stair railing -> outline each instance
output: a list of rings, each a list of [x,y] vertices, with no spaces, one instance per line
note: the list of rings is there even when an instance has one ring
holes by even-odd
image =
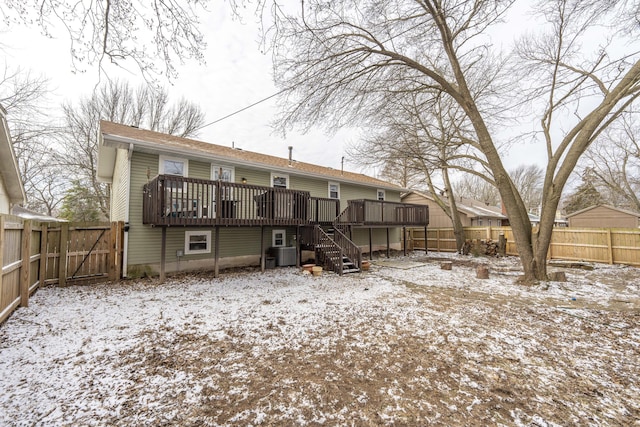
[[[344,253],[342,248],[318,225],[315,225],[313,231],[313,239],[315,247],[316,259],[316,264],[321,264],[326,268],[335,272],[342,276],[343,272],[343,259]]]
[[[341,225],[336,223],[334,226],[334,240],[337,245],[342,249],[343,255],[341,259],[345,256],[354,264],[357,269],[361,269],[362,261],[362,252],[359,246],[358,246],[352,241],[347,237],[345,227]]]

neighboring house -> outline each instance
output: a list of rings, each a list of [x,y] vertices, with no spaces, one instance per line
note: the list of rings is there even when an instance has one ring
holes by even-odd
[[[568,223],[566,219],[562,218],[562,217],[559,211],[557,211],[556,216],[554,220],[554,227],[567,227]],[[534,227],[538,227],[540,223],[540,217],[534,214],[530,213],[528,215],[532,226]]]
[[[18,163],[13,150],[11,138],[6,120],[6,111],[0,104],[0,214],[7,214],[11,213],[12,207],[16,205],[20,205],[24,203],[26,198],[22,181],[19,172]]]
[[[476,226],[505,226],[509,224],[507,216],[502,212],[501,208],[490,206],[483,202],[471,199],[463,198],[456,198],[456,204],[463,227]],[[433,228],[445,228],[454,226],[451,219],[447,215],[443,209],[436,203],[433,196],[428,193],[414,190],[402,195],[401,200],[402,202],[428,206],[430,215],[429,220],[429,226]],[[448,203],[447,197],[443,197],[445,203]]]
[[[622,209],[607,205],[596,205],[571,213],[567,217],[569,227],[596,228],[636,228],[640,227],[640,213]]]
[[[100,134],[98,169],[99,179],[110,184],[111,221],[125,221],[124,275],[129,277],[173,271],[199,268],[214,269],[217,275],[219,267],[254,265],[270,266],[265,256],[270,247],[278,265],[290,265],[311,258],[317,263],[340,273],[359,270],[363,253],[388,248],[401,249],[402,226],[428,226],[428,211],[426,207],[400,203],[402,188],[368,176],[296,161],[292,157],[291,148],[287,159],[221,146],[103,121]]]

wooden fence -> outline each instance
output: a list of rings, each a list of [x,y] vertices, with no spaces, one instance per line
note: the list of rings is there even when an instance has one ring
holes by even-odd
[[[548,259],[596,262],[640,266],[640,229],[617,229],[595,228],[589,229],[567,228],[554,228],[548,254]],[[514,256],[518,255],[511,227],[464,227],[465,239],[492,240],[497,241],[502,233],[507,240],[506,254]],[[453,228],[429,228],[427,232],[427,249],[431,251],[456,252],[455,237],[453,233]],[[423,227],[407,229],[407,245],[409,249],[424,249],[425,239]]]
[[[41,223],[7,215],[0,215],[0,324],[19,306],[28,306],[28,298],[37,288],[46,284],[57,284],[62,287],[72,283],[84,283],[120,279],[122,270],[123,232],[124,226],[123,222],[82,224],[66,223]]]

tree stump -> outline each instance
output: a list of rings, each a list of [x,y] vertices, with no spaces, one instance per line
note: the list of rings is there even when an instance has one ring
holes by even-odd
[[[561,271],[554,271],[556,272],[551,272],[549,275],[549,280],[552,281],[561,282],[565,282],[567,281],[565,272]]]
[[[476,267],[476,275],[478,279],[488,279],[489,277],[489,271],[487,266],[481,265]]]
[[[452,262],[442,262],[440,266],[442,270],[452,270]]]
[[[507,240],[504,234],[502,232],[499,236],[498,247],[497,251],[499,256],[500,256],[504,257],[506,254],[506,250]]]

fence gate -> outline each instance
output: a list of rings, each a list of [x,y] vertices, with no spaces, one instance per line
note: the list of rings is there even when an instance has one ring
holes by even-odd
[[[122,269],[123,223],[119,222],[112,223],[64,224],[48,229],[47,256],[47,281],[52,282],[57,281],[60,286],[71,284],[110,280],[116,280],[120,277]]]

